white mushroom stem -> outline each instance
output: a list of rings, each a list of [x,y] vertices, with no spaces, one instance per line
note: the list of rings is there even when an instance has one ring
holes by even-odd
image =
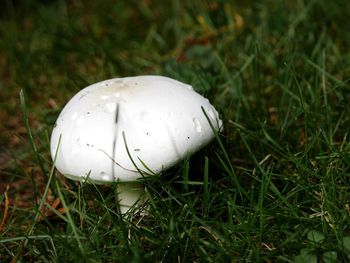
[[[144,186],[141,183],[137,182],[118,182],[117,186],[118,198],[119,206],[121,214],[125,214],[126,213],[133,207],[137,206],[137,207],[141,206],[145,203],[146,199],[146,194]]]

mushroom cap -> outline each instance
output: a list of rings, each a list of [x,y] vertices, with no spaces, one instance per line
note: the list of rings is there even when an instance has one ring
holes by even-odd
[[[89,86],[76,94],[65,106],[57,120],[51,136],[51,155],[54,160],[57,151],[55,166],[64,175],[75,180],[81,180],[86,177],[97,183],[116,181],[134,181],[142,176],[154,173],[159,173],[200,149],[214,138],[214,133],[202,109],[202,106],[214,128],[219,131],[223,123],[219,118],[218,113],[208,100],[194,91],[191,86],[167,77],[157,76],[138,76],[106,80]]]

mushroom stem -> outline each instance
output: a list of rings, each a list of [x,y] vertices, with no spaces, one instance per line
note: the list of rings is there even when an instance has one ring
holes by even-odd
[[[144,186],[141,183],[137,182],[118,182],[117,186],[118,198],[119,206],[121,214],[125,214],[126,213],[133,207],[140,206],[145,203],[146,199],[146,194]]]

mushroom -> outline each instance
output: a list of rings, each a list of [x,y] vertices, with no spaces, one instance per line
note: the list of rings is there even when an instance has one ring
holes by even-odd
[[[81,90],[65,105],[57,120],[51,136],[51,152],[52,158],[56,157],[55,166],[65,176],[74,180],[83,180],[87,178],[93,182],[99,184],[117,182],[121,213],[125,213],[140,199],[144,190],[142,186],[137,185],[137,179],[146,176],[160,173],[201,148],[210,142],[215,136],[213,128],[218,131],[222,128],[222,122],[219,118],[218,113],[208,100],[195,92],[191,86],[167,77],[159,76],[137,76],[111,79],[96,83]]]

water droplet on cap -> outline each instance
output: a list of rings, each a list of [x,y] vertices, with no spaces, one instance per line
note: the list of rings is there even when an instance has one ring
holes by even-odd
[[[71,120],[76,120],[78,116],[78,115],[79,114],[75,113],[71,116]]]
[[[197,118],[193,118],[193,122],[196,130],[199,134],[202,130],[202,127],[200,122]]]
[[[111,113],[116,111],[117,104],[115,103],[108,103],[104,105],[104,112]]]
[[[107,95],[102,95],[99,97],[103,100],[105,100],[109,98],[109,96]]]

